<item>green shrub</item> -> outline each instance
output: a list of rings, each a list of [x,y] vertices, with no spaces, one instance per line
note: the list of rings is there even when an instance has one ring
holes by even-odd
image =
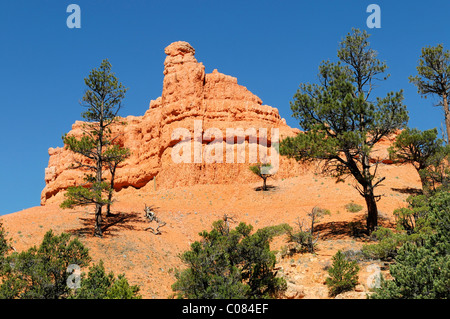
[[[177,280],[171,287],[179,298],[198,299],[262,298],[276,297],[281,292],[286,289],[286,283],[284,279],[275,277],[274,267],[275,263],[275,255],[270,250],[269,243],[273,236],[282,231],[284,226],[279,228],[273,227],[259,229],[256,233],[251,234],[253,227],[241,222],[235,229],[230,230],[226,222],[220,220],[213,223],[213,229],[209,233],[205,231],[199,233],[203,240],[192,243],[190,250],[185,252],[181,255],[181,260],[187,265],[187,269],[180,271],[176,271],[175,276]]]
[[[10,248],[10,246],[7,239],[5,234],[6,232],[1,221],[0,222],[0,270],[4,262],[4,260]]]
[[[329,289],[330,296],[335,296],[343,292],[352,290],[356,286],[358,282],[358,277],[359,267],[356,261],[349,261],[340,250],[332,258],[333,262],[332,266],[328,270],[329,277],[326,279],[326,283]]]
[[[50,230],[46,233],[40,247],[33,246],[28,250],[20,253],[14,252],[6,257],[4,265],[1,272],[0,299],[54,299],[67,297],[70,292],[67,282],[68,276],[67,269],[69,265],[75,264],[81,267],[87,266],[90,260],[87,249],[76,239],[70,240],[70,235],[64,233],[58,236]]]
[[[310,231],[306,231],[300,230],[301,231],[293,232],[289,232],[288,237],[288,242],[292,242],[298,245],[300,246],[294,250],[301,252],[314,252],[314,248],[318,239],[318,237],[316,238],[315,239]]]
[[[379,242],[375,244],[367,244],[362,246],[362,252],[365,257],[369,259],[375,259],[386,260],[395,257],[398,249],[407,239],[404,234],[399,233],[395,233],[391,230],[386,228],[381,227],[373,232],[372,236]]]
[[[398,250],[398,254],[395,258],[395,264],[390,267],[390,273],[394,280],[382,280],[380,288],[377,288],[371,298],[376,299],[450,299],[450,194],[446,191],[436,193],[428,199],[429,209],[426,216],[425,224],[433,231],[426,234],[423,241],[407,242]]]
[[[428,199],[426,195],[415,195],[407,197],[408,207],[406,208],[401,208],[394,210],[394,215],[396,220],[396,224],[398,229],[407,231],[410,234],[419,231],[422,226],[421,222],[425,220],[425,217],[429,209],[428,203]]]
[[[2,263],[0,269],[0,299],[56,299],[77,298],[81,299],[88,298],[132,298],[139,297],[137,293],[139,289],[137,286],[130,286],[123,275],[119,275],[117,280],[112,272],[106,276],[101,260],[99,265],[91,267],[88,275],[81,274],[80,287],[74,290],[68,286],[72,275],[69,271],[71,265],[75,265],[81,268],[88,266],[91,259],[87,248],[77,239],[71,239],[69,234],[55,235],[51,230],[46,233],[42,242],[39,247],[34,246],[23,252],[14,252],[8,255],[9,247],[5,238],[3,229],[0,224],[0,259]]]
[[[70,298],[73,299],[140,299],[141,297],[138,293],[140,289],[138,286],[130,286],[124,275],[120,275],[116,278],[113,272],[108,273],[107,275],[102,260],[99,264],[91,266],[87,275],[83,274],[81,281],[80,288],[75,291]]]
[[[331,214],[329,210],[320,208],[315,206],[310,213],[307,214],[310,219],[310,227],[305,227],[304,223],[298,219],[297,224],[299,230],[295,232],[290,227],[286,229],[288,236],[288,242],[292,242],[299,246],[299,248],[294,250],[302,252],[307,251],[313,253],[316,244],[319,238],[319,233],[317,236],[313,235],[314,231],[314,227],[318,220],[319,220],[325,215],[329,215]]]
[[[361,211],[363,208],[364,207],[360,205],[353,202],[346,204],[345,207],[347,210],[348,211],[354,213]]]

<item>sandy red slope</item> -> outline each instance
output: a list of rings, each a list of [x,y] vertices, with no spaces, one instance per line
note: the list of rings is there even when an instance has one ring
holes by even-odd
[[[314,205],[331,210],[331,215],[323,218],[318,226],[321,233],[316,254],[299,254],[279,261],[278,266],[282,266],[282,272],[291,283],[303,288],[305,298],[326,298],[326,287],[323,282],[326,275],[325,266],[330,264],[331,256],[339,249],[358,249],[367,239],[350,237],[349,221],[363,221],[364,210],[358,213],[347,212],[344,206],[352,201],[364,206],[364,202],[352,185],[351,180],[336,184],[334,179],[316,175],[311,169],[295,177],[284,179],[271,179],[268,184],[276,187],[267,192],[255,191],[261,182],[229,185],[199,185],[169,189],[155,189],[151,182],[139,190],[131,188],[121,190],[117,195],[113,211],[119,215],[107,220],[104,239],[93,237],[93,208],[80,208],[72,210],[61,210],[56,199],[62,199],[62,193],[56,198],[54,203],[3,216],[2,221],[17,251],[39,244],[48,228],[58,232],[68,232],[79,237],[89,249],[94,261],[104,260],[106,267],[116,273],[125,273],[131,283],[141,285],[144,298],[166,298],[172,293],[171,285],[174,281],[174,269],[182,266],[178,254],[188,249],[191,242],[199,239],[198,233],[203,230],[209,230],[213,221],[220,219],[225,214],[230,214],[238,222],[250,223],[256,228],[284,223],[294,226],[297,217],[304,218]],[[385,186],[380,187],[378,193],[384,195],[378,203],[382,222],[386,225],[393,220],[392,210],[405,205],[409,190],[420,187],[419,177],[411,166],[384,165],[380,170],[380,176],[386,176]],[[158,237],[145,229],[150,224],[144,219],[144,204],[153,206],[159,218],[167,223]],[[372,271],[366,264],[361,268],[360,281],[363,287]],[[273,243],[273,250],[281,250],[286,238],[278,238]]]

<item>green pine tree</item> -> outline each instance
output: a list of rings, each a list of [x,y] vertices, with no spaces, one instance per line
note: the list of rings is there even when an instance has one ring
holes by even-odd
[[[333,262],[332,266],[328,270],[329,276],[326,280],[326,283],[329,288],[330,295],[335,296],[343,292],[352,290],[358,283],[358,277],[359,267],[356,261],[348,261],[344,254],[339,250],[332,258]]]
[[[371,49],[368,41],[369,35],[356,29],[343,40],[338,51],[339,62],[333,63],[326,61],[319,66],[319,84],[301,84],[291,103],[293,114],[305,132],[285,139],[280,143],[280,154],[292,157],[299,161],[321,160],[323,164],[323,172],[333,174],[339,181],[348,176],[352,176],[357,182],[357,189],[366,202],[368,212],[367,221],[367,230],[371,233],[377,226],[378,217],[377,200],[380,196],[375,194],[375,189],[385,178],[377,178],[377,163],[372,163],[370,155],[373,148],[385,137],[406,126],[408,119],[406,108],[402,103],[403,97],[402,91],[389,93],[384,97],[372,98],[374,82],[382,76],[388,66],[376,58],[376,51]]]
[[[88,109],[81,115],[86,121],[83,125],[84,134],[80,139],[66,134],[63,138],[66,149],[83,156],[83,160],[77,162],[71,167],[84,169],[93,174],[86,173],[85,178],[86,184],[67,188],[66,199],[61,205],[62,208],[71,208],[75,206],[90,205],[95,205],[95,236],[102,237],[102,207],[111,203],[113,180],[109,183],[103,178],[103,169],[114,163],[119,163],[129,152],[113,143],[114,139],[111,135],[111,127],[115,124],[119,124],[117,115],[122,106],[122,101],[127,91],[111,71],[111,65],[108,60],[103,60],[99,69],[93,69],[85,81],[87,88],[81,104]],[[113,165],[115,171],[117,165]]]
[[[430,182],[426,175],[421,172],[432,165],[431,159],[439,153],[443,151],[443,140],[437,138],[437,129],[432,129],[423,131],[407,128],[398,135],[393,145],[388,149],[390,158],[396,162],[402,164],[412,164],[419,174],[421,181],[423,190],[426,191],[430,186]]]
[[[441,43],[433,47],[429,46],[422,48],[421,55],[416,68],[418,75],[409,77],[410,82],[417,86],[418,92],[422,97],[426,97],[429,95],[437,95],[440,99],[438,105],[443,107],[446,130],[446,140],[449,144],[450,134],[450,119],[449,100],[448,102],[450,91],[450,51],[445,49]]]
[[[407,242],[398,250],[398,254],[395,258],[395,264],[390,267],[390,273],[393,279],[389,280],[382,279],[380,288],[375,289],[375,293],[370,296],[374,299],[446,299],[450,298],[450,192],[443,190],[435,193],[429,198],[428,207],[428,212],[424,218],[428,229],[432,231],[426,233],[425,241]]]
[[[79,279],[73,278],[75,274],[72,269],[87,267],[91,260],[88,249],[76,238],[71,238],[70,234],[64,233],[57,235],[51,230],[46,233],[42,242],[38,247],[34,246],[25,251],[19,252],[11,252],[9,241],[5,235],[4,229],[0,223],[0,299],[140,299],[139,287],[130,285],[124,275],[115,276],[113,272],[107,274],[103,265],[103,261],[91,266],[88,273],[77,274]]]
[[[108,191],[108,199],[106,211],[106,215],[107,217],[111,215],[111,207],[113,194],[114,190],[116,170],[118,166],[130,156],[130,150],[121,146],[117,144],[113,144],[105,153],[106,162],[110,173],[111,174],[110,183]]]

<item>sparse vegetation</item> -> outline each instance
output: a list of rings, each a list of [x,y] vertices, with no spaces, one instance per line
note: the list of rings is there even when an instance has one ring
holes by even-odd
[[[346,204],[345,207],[347,211],[354,213],[361,211],[363,208],[362,206],[353,202]]]
[[[384,261],[371,264],[384,271],[389,269],[392,280],[381,279],[381,286],[372,290],[371,299],[449,299],[450,295],[450,115],[448,100],[450,89],[450,52],[441,45],[423,48],[417,69],[418,75],[410,78],[422,96],[437,95],[444,110],[446,131],[439,140],[437,129],[423,131],[406,127],[408,118],[402,91],[388,93],[382,97],[373,97],[376,81],[387,80],[387,66],[370,47],[368,34],[355,28],[339,44],[337,63],[323,61],[319,67],[318,84],[302,83],[290,107],[302,130],[294,137],[290,132],[280,145],[280,153],[301,162],[320,163],[322,173],[355,188],[365,201],[365,207],[352,201],[344,206],[349,213],[359,213],[366,207],[364,219],[344,220],[346,213],[316,227],[321,218],[332,213],[316,206],[301,220],[297,218],[295,229],[287,224],[264,227],[254,232],[253,226],[242,222],[235,229],[229,226],[235,219],[227,215],[212,224],[212,230],[199,233],[201,239],[191,244],[189,249],[179,256],[186,267],[181,270],[173,268],[173,252],[193,238],[191,232],[223,209],[231,207],[239,215],[246,199],[257,208],[244,214],[256,226],[291,215],[295,204],[305,207],[318,198],[330,200],[325,205],[337,204],[328,194],[334,191],[340,195],[349,187],[338,187],[310,175],[309,167],[293,167],[290,162],[282,174],[291,169],[288,176],[305,171],[298,180],[311,178],[298,184],[284,177],[278,192],[264,192],[246,197],[239,193],[243,188],[229,189],[220,185],[223,197],[209,190],[199,193],[164,190],[165,186],[178,185],[170,176],[173,166],[163,162],[177,141],[173,138],[168,145],[151,145],[148,141],[155,136],[166,137],[167,129],[160,122],[155,130],[152,122],[162,120],[153,106],[163,107],[168,100],[164,96],[146,112],[145,128],[132,124],[137,140],[130,143],[132,148],[142,138],[149,148],[139,149],[138,160],[149,161],[149,166],[128,170],[133,176],[121,182],[121,187],[133,186],[123,193],[123,202],[136,200],[133,188],[141,188],[138,201],[153,200],[169,204],[163,211],[171,225],[161,230],[166,225],[147,204],[144,216],[149,223],[156,222],[158,227],[146,227],[142,219],[125,217],[132,208],[127,206],[116,220],[111,213],[116,170],[131,154],[113,133],[115,125],[124,124],[117,115],[127,90],[111,72],[111,64],[106,60],[85,79],[87,89],[80,104],[88,109],[82,115],[85,121],[63,137],[65,150],[75,154],[71,168],[85,172],[83,185],[67,176],[70,183],[60,208],[95,205],[94,235],[101,237],[105,228],[126,229],[124,238],[105,242],[95,241],[96,254],[107,254],[126,271],[151,270],[156,285],[166,276],[174,279],[172,297],[191,299],[278,298],[288,289],[295,292],[286,298],[302,297],[299,282],[310,275],[305,282],[322,293],[324,280],[332,297],[355,288],[358,283],[360,261]],[[0,220],[0,299],[141,299],[140,287],[129,283],[124,273],[117,275],[106,270],[104,262],[93,263],[88,250],[79,239],[64,232],[59,235],[50,229],[39,244],[19,253],[12,245],[28,245],[51,219],[39,217],[30,227],[12,227],[13,241],[9,240]],[[400,178],[402,171],[394,172],[395,165],[390,167],[389,177],[396,188],[385,188],[387,194],[377,195],[379,187],[386,181],[378,168],[385,159],[380,159],[377,144],[385,145],[393,134],[399,134],[387,153],[395,164],[412,164],[420,176],[422,190],[416,188],[414,181]],[[216,165],[213,176],[202,164],[192,171],[185,165],[180,174],[187,188],[196,189],[195,182],[228,181],[223,175],[241,173],[241,166],[231,172]],[[64,154],[51,158],[45,180],[65,189],[64,175],[56,182],[62,166],[52,166],[53,161],[68,158]],[[393,210],[396,229],[382,227],[392,211],[379,212],[377,204],[383,195],[383,209],[390,209],[392,203],[405,202],[406,193],[415,193],[406,199],[408,206]],[[263,180],[262,191],[275,187],[267,184],[267,179],[273,175],[271,164],[259,163],[248,169]],[[84,223],[89,211],[78,212],[74,219],[55,222],[55,230],[70,229]],[[281,257],[289,256],[278,265],[270,244],[273,237],[286,235],[288,246],[281,246]],[[161,191],[156,192],[156,176],[152,176],[154,192],[149,192],[149,174],[160,174]],[[110,222],[102,229],[104,206]],[[275,113],[265,111],[265,123],[269,123]],[[32,212],[12,221],[28,221]],[[324,239],[320,246],[320,254],[315,254],[320,236]],[[58,193],[58,189],[48,191],[45,198]],[[170,236],[147,236],[148,230],[155,235],[166,233]],[[202,170],[202,179],[190,178]],[[161,291],[146,289],[153,297]],[[192,214],[198,199],[202,206]],[[318,267],[329,276],[325,279],[321,271],[313,272]],[[151,165],[160,163],[160,170],[154,170]],[[291,192],[296,185],[303,189],[295,193]],[[212,208],[211,215],[204,213],[206,207]],[[361,239],[364,227],[369,236]],[[159,161],[147,158],[157,154]],[[172,120],[163,116],[165,125]],[[344,179],[353,177],[353,185]],[[248,135],[248,146],[254,144]],[[108,181],[105,171],[109,171],[111,177]],[[155,146],[158,152],[148,151]],[[168,212],[173,207],[181,210]],[[178,97],[172,101],[184,102]],[[299,256],[295,253],[311,253]],[[271,143],[276,143],[274,134]]]
[[[310,213],[307,214],[310,219],[310,227],[304,229],[304,222],[302,222],[298,219],[296,224],[297,224],[299,230],[295,232],[290,227],[287,232],[288,234],[288,242],[294,243],[299,246],[292,249],[301,252],[305,250],[313,254],[315,245],[319,238],[319,233],[314,240],[314,227],[318,220],[325,215],[329,215],[331,211],[317,207],[314,207]]]
[[[343,292],[351,290],[358,284],[358,277],[359,267],[356,261],[349,261],[339,249],[338,252],[334,255],[332,259],[333,261],[332,265],[328,270],[329,277],[326,279],[326,283],[329,289],[330,296],[335,296]]]

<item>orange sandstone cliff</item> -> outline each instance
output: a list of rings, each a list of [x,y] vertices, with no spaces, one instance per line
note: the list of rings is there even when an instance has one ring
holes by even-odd
[[[227,128],[255,129],[259,139],[260,129],[267,130],[267,144],[270,149],[271,133],[274,128],[278,128],[280,140],[287,136],[294,136],[300,130],[290,128],[280,116],[276,108],[262,104],[261,99],[239,84],[236,78],[221,73],[216,70],[206,75],[204,65],[196,60],[194,48],[188,42],[178,41],[165,48],[166,58],[164,62],[164,77],[162,95],[151,102],[149,108],[143,116],[129,116],[123,119],[125,125],[117,125],[113,130],[113,134],[119,136],[119,143],[130,149],[132,155],[118,167],[116,175],[116,190],[131,186],[140,189],[152,180],[157,188],[169,188],[185,185],[202,184],[239,183],[256,180],[248,168],[250,161],[248,153],[250,140],[248,136],[244,137],[246,146],[245,163],[238,162],[237,143],[231,144],[234,154],[233,164],[226,161],[227,142],[225,137]],[[172,149],[182,138],[172,140],[172,134],[178,127],[191,131],[193,145],[197,141],[204,153],[205,147],[214,138],[196,140],[194,135],[195,123],[201,123],[201,135],[211,128],[222,132],[223,160],[215,163],[205,163],[205,157],[191,163],[175,163],[172,158]],[[62,192],[70,186],[81,185],[84,172],[69,168],[76,154],[62,148],[49,148],[49,164],[45,171],[45,179],[46,185],[41,194],[41,205],[45,205],[48,201],[59,200]],[[302,168],[292,160],[280,158],[281,163],[277,176],[286,177],[297,175]],[[75,121],[69,134],[81,137],[83,122]]]

